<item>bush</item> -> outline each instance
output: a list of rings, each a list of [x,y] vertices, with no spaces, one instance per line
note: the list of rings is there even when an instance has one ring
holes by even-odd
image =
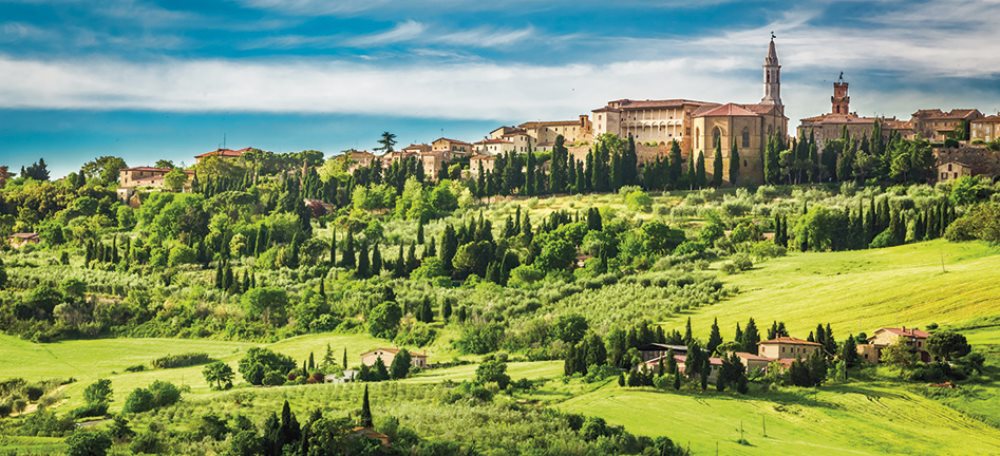
[[[285,373],[289,372],[297,367],[295,361],[290,357],[286,355],[276,353],[266,348],[255,347],[249,349],[243,359],[240,360],[238,369],[246,381],[254,385],[263,385],[265,379],[270,373],[274,373],[284,378]],[[283,379],[281,382],[275,384],[283,384]],[[273,375],[270,381],[274,381]]]
[[[108,408],[108,403],[104,402],[99,403],[88,403],[71,411],[70,414],[74,419],[89,417],[97,417],[106,415]]]
[[[174,385],[168,382],[157,380],[150,384],[148,388],[138,388],[132,391],[127,398],[123,407],[123,412],[128,413],[140,413],[173,404],[180,400],[181,394],[180,390]]]
[[[215,361],[205,353],[184,353],[186,354],[174,355],[169,355],[153,360],[151,364],[155,368],[159,369],[185,367],[195,365],[206,364]]]
[[[79,430],[68,438],[66,442],[68,446],[67,454],[70,456],[102,456],[106,455],[112,444],[111,438],[104,432],[96,432]]]
[[[978,239],[996,244],[1000,243],[1000,202],[989,202],[974,206],[964,215],[960,217],[950,224],[944,233],[947,240],[955,242]]]
[[[464,327],[461,337],[454,344],[465,353],[478,354],[486,354],[498,350],[504,338],[505,332],[505,327],[498,323],[485,323],[479,324],[468,325]]]

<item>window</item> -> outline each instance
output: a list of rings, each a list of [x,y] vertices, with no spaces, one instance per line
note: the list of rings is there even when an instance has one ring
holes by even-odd
[[[948,166],[948,171],[952,171],[952,164],[949,163]]]
[[[720,147],[721,141],[721,131],[717,126],[713,131],[713,142],[712,146],[713,148]]]
[[[750,134],[749,130],[746,126],[743,130],[742,135],[742,147],[746,148],[751,146],[750,145]]]
[[[696,128],[695,131],[695,148],[699,148],[700,146],[700,132],[698,128]]]

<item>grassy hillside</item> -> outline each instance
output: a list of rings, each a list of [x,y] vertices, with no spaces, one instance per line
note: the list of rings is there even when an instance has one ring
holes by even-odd
[[[869,455],[896,454],[920,455],[929,454],[997,454],[1000,450],[1000,431],[929,399],[882,384],[853,384],[825,387],[819,390],[795,390],[790,393],[773,393],[742,397],[710,394],[658,392],[651,389],[626,389],[610,384],[599,390],[570,399],[557,406],[564,411],[599,416],[634,433],[652,436],[665,435],[683,444],[689,444],[696,454],[715,454],[717,443],[719,454],[735,455],[774,454],[836,454]],[[748,444],[739,444],[741,425]],[[767,436],[762,435],[765,425]]]
[[[982,326],[969,333],[971,343],[996,343],[1000,338],[1000,321],[987,321],[988,317],[1000,315],[1000,281],[996,280],[1000,264],[1000,249],[983,243],[955,243],[939,240],[884,249],[825,253],[791,253],[786,257],[771,260],[741,274],[721,277],[727,285],[738,287],[740,291],[736,296],[715,305],[699,308],[690,314],[683,314],[665,322],[670,327],[681,327],[689,315],[696,335],[706,336],[713,319],[718,318],[724,338],[731,337],[737,321],[743,326],[749,317],[755,318],[759,328],[770,325],[772,320],[784,321],[792,334],[803,338],[820,323],[830,323],[838,337],[862,331],[869,333],[880,326],[924,326],[933,322],[941,325]]]

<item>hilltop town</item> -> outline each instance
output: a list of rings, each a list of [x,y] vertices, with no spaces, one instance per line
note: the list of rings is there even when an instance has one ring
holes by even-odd
[[[157,156],[138,167],[112,155],[96,157],[65,177],[52,179],[43,158],[0,181],[0,339],[0,452],[92,454],[633,454],[981,454],[1000,453],[998,339],[1000,243],[1000,117],[973,109],[916,109],[909,120],[861,116],[851,110],[848,81],[834,82],[830,111],[790,125],[781,96],[782,66],[773,36],[764,53],[760,101],[614,100],[572,120],[530,121],[484,132],[484,139],[443,137],[398,148],[395,134],[383,132],[376,148],[335,154],[219,148],[195,155],[191,167]]]

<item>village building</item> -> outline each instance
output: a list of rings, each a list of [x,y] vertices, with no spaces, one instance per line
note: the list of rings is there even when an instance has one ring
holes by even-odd
[[[987,143],[1000,140],[1000,114],[986,116],[970,121],[970,141],[973,143]]]
[[[984,116],[978,109],[953,109],[947,113],[939,109],[921,109],[912,114],[911,120],[916,134],[934,143],[941,143],[953,136],[956,131],[967,127],[972,128],[970,123]]]
[[[406,160],[408,158],[417,156],[417,153],[403,150],[394,150],[396,151],[386,152],[377,158],[381,161],[382,169],[387,169],[394,163]]]
[[[779,337],[777,338],[763,341],[758,344],[758,356],[773,360],[779,360],[784,359],[793,360],[799,358],[806,359],[822,349],[822,344],[792,337]]]
[[[143,166],[128,168],[121,170],[119,174],[119,186],[116,191],[117,198],[121,201],[134,206],[138,204],[133,198],[139,190],[158,190],[163,188],[165,184],[165,176],[173,170],[173,168],[163,168]],[[193,180],[194,170],[183,170],[187,177],[182,190],[186,192],[191,191]]]
[[[687,346],[683,345],[676,345],[656,343],[650,343],[639,346],[637,349],[643,362],[662,357],[667,355],[671,349],[676,354],[686,355],[687,351]]]
[[[473,143],[475,154],[486,155],[503,155],[512,152],[516,152],[516,146],[514,142],[503,138],[497,139],[493,138],[489,138]]]
[[[887,327],[879,328],[869,337],[867,345],[859,345],[857,350],[859,355],[868,362],[877,363],[881,356],[881,350],[902,340],[907,345],[919,356],[921,361],[928,362],[932,359],[929,353],[926,349],[926,343],[930,334],[917,328],[906,328],[905,326],[899,328]]]
[[[372,367],[380,357],[384,365],[388,368],[391,364],[395,357],[401,350],[397,348],[378,348],[373,350],[366,352],[361,355],[361,360],[363,365]],[[410,353],[412,366],[423,368],[427,367],[427,354],[411,351]]]
[[[196,163],[200,163],[204,159],[210,157],[233,158],[237,158],[242,157],[244,153],[251,151],[251,147],[236,150],[221,148],[195,156]]]
[[[410,145],[402,149],[402,151],[408,153],[413,154],[417,154],[425,152],[429,152],[433,149],[430,145],[426,144],[410,144]]]
[[[448,164],[451,160],[450,152],[446,151],[428,151],[417,154],[423,170],[425,180],[432,181],[437,181],[442,171],[447,168]]]
[[[721,369],[723,362],[722,358],[710,357],[709,360],[710,369],[708,379],[711,384],[715,382]],[[661,363],[665,366],[667,365],[666,355],[644,361],[643,368],[648,371],[656,372]],[[686,355],[680,354],[675,354],[674,357],[677,367],[678,373],[682,375],[686,375]]]
[[[766,372],[768,367],[773,360],[763,356],[746,352],[735,352],[735,354],[739,360],[744,366],[748,375],[756,373],[762,373]]]
[[[939,182],[951,181],[966,176],[981,176],[995,181],[1000,175],[1000,151],[994,151],[979,147],[962,147],[955,149],[937,149],[936,159],[937,171],[936,177]]]
[[[538,150],[551,150],[558,136],[563,136],[565,144],[588,143],[593,140],[593,127],[588,115],[583,114],[574,120],[546,121],[531,121],[520,124],[517,129],[522,131],[532,139],[533,147]]]
[[[431,143],[432,151],[447,151],[452,157],[465,157],[471,155],[474,151],[472,144],[464,141],[442,137],[435,140]]]
[[[820,150],[829,141],[841,138],[845,131],[853,138],[873,137],[876,123],[881,123],[881,133],[883,140],[887,140],[892,132],[897,132],[902,137],[907,138],[913,136],[913,128],[910,122],[898,120],[894,118],[860,116],[855,112],[850,111],[849,83],[844,81],[842,72],[839,78],[833,85],[833,94],[831,98],[831,112],[817,116],[801,119],[797,132],[798,137],[813,137]]]
[[[40,236],[34,232],[20,232],[11,234],[8,239],[8,244],[13,248],[18,249],[30,244],[38,244],[40,241]]]
[[[476,154],[471,157],[469,161],[469,177],[476,179],[480,173],[485,175],[493,171],[496,157],[494,155]]]
[[[369,167],[377,159],[376,155],[366,150],[364,151],[360,151],[353,149],[349,149],[336,158],[345,161],[345,169],[349,174],[353,174],[357,169]]]

